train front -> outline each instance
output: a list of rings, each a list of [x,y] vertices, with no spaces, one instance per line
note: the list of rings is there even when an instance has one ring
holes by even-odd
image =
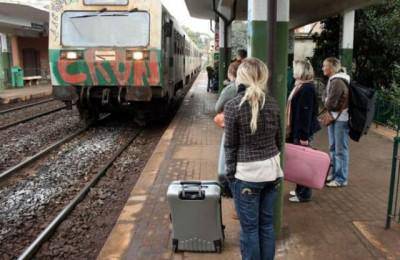
[[[52,1],[50,18],[49,47],[51,72],[54,97],[71,104],[76,103],[81,113],[97,114],[102,111],[108,111],[123,107],[129,107],[136,103],[144,103],[165,95],[162,85],[161,42],[161,19],[162,11],[160,1],[138,0],[81,0],[61,1]]]

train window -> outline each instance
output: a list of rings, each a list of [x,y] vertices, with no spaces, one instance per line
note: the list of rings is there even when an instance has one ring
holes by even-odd
[[[64,46],[81,47],[131,47],[144,47],[149,44],[150,30],[150,17],[149,13],[140,11],[141,12],[124,13],[112,11],[107,11],[100,14],[94,11],[68,11],[63,13],[62,17],[61,34],[61,41]],[[114,29],[119,27],[119,31]]]
[[[84,5],[126,5],[128,4],[128,0],[84,0]]]

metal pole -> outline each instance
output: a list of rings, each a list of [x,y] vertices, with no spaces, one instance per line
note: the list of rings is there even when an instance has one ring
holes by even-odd
[[[394,214],[393,213],[394,196],[396,177],[397,170],[398,156],[398,151],[400,139],[399,137],[395,137],[394,140],[393,154],[392,163],[392,168],[390,182],[388,205],[386,221],[385,229],[389,229],[391,225],[391,220]]]
[[[222,63],[223,67],[222,69],[224,78],[219,78],[219,83],[221,89],[222,83],[223,81],[226,77],[228,66],[227,67],[229,55],[228,42],[228,28],[235,19],[236,18],[236,14],[237,0],[234,0],[232,14],[231,13],[231,18],[229,19],[220,12],[219,12],[217,7],[216,6],[215,0],[213,0],[213,10],[215,14],[223,20],[224,24],[224,36],[223,34],[224,42],[224,56],[223,60],[222,60],[222,56],[220,52],[220,61],[222,61],[224,61],[219,63],[221,64]],[[220,70],[221,72],[221,67]]]
[[[277,13],[277,0],[268,0],[267,12],[267,23],[268,21],[267,30],[267,62],[269,69],[270,79],[268,83],[268,89],[270,90],[270,94],[277,100],[280,107],[281,112],[285,109],[285,97],[281,97],[281,88],[287,86],[281,86],[277,78],[280,73],[279,69],[277,65],[277,43],[278,39],[277,32],[278,34],[277,26],[278,28]],[[278,236],[281,232],[283,209],[283,182],[282,180],[279,186],[277,197],[275,201],[274,212],[274,226],[275,232]],[[283,130],[284,125],[284,118],[281,113],[281,126]],[[282,159],[285,151],[281,151]],[[287,56],[283,57],[287,63]],[[285,55],[284,53],[280,53],[280,56]],[[287,54],[287,49],[285,53]]]
[[[268,37],[267,41],[268,57],[268,61],[267,59],[268,66],[270,73],[270,75],[275,75],[276,67],[276,42],[277,20],[277,0],[268,0],[268,14],[267,18],[268,22]],[[272,92],[271,94],[275,97],[273,80],[269,80],[268,85]]]

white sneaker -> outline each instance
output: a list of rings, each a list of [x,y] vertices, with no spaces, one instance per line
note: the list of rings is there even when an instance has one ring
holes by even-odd
[[[294,197],[290,197],[289,200],[291,202],[295,203],[299,203],[300,201],[298,197],[296,196],[292,196]]]
[[[293,190],[289,192],[289,195],[292,196],[296,196],[296,192],[297,191]]]
[[[335,180],[333,180],[329,182],[325,185],[328,187],[336,188],[341,187],[343,187],[347,186],[347,182],[346,182],[342,184],[341,184]]]
[[[333,174],[331,173],[329,173],[326,180],[327,182],[331,182],[333,179]]]

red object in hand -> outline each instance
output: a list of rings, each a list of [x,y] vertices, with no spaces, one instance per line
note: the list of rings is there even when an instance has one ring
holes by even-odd
[[[221,113],[219,113],[214,117],[214,121],[217,126],[221,128],[224,128],[224,115],[222,111]]]

